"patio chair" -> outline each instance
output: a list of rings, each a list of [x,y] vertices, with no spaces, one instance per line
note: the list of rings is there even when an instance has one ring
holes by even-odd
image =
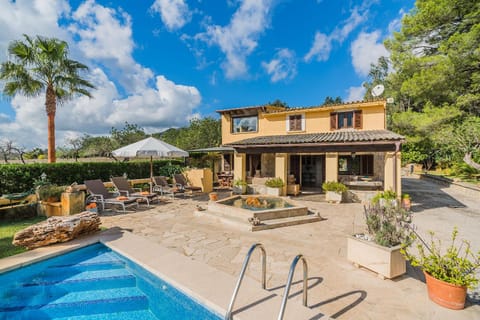
[[[86,202],[94,202],[102,205],[102,211],[105,210],[105,204],[120,205],[125,213],[126,206],[136,205],[138,208],[138,203],[136,198],[128,197],[120,197],[120,194],[117,192],[109,192],[100,179],[96,179],[94,180],[88,180],[84,181],[86,187],[90,195],[86,198]]]
[[[166,195],[171,195],[173,199],[175,198],[175,194],[179,194],[184,193],[184,190],[183,190],[168,183],[167,178],[164,176],[154,176],[153,179],[154,184],[153,189],[154,192],[159,192],[161,196]]]
[[[174,174],[174,180],[178,187],[183,190],[185,191],[196,192],[201,192],[202,190],[202,188],[197,186],[191,186],[188,182],[187,178],[182,174]]]
[[[149,207],[151,200],[152,202],[155,198],[158,202],[158,195],[154,193],[145,192],[141,192],[141,189],[131,187],[129,181],[122,176],[117,177],[111,177],[111,180],[115,187],[121,195],[125,195],[125,196],[144,200]]]

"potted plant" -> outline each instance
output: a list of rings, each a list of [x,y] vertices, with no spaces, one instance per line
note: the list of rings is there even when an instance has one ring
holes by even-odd
[[[390,190],[385,190],[387,191],[380,192],[378,193],[373,197],[371,201],[373,204],[377,204],[377,203],[381,206],[389,205],[394,206],[398,205],[397,204],[397,195],[394,191]]]
[[[237,194],[246,194],[247,190],[247,185],[248,185],[246,181],[242,179],[236,179],[235,181],[234,179],[233,186],[234,184],[233,192]]]
[[[344,191],[345,192],[349,189],[342,183],[334,181],[327,181],[322,184],[322,188],[326,193],[326,201],[331,202],[337,203],[341,203],[342,201]]]
[[[62,208],[60,200],[62,193],[65,191],[66,187],[62,186],[58,186],[54,184],[44,184],[36,188],[36,192],[39,202],[37,207],[37,211],[39,215],[43,215],[48,217],[62,215]]]
[[[471,250],[469,241],[464,240],[457,242],[458,231],[455,226],[452,232],[450,245],[444,250],[442,250],[441,240],[435,239],[433,232],[429,232],[431,240],[427,243],[412,227],[412,235],[402,244],[402,252],[406,258],[413,266],[420,267],[423,271],[425,276],[429,298],[434,302],[449,309],[459,310],[464,308],[467,290],[469,288],[473,288],[478,284],[479,280],[476,270],[480,268],[480,251],[475,254]],[[413,243],[417,244],[413,247],[417,250],[412,249]]]
[[[367,229],[367,233],[357,234],[348,238],[347,253],[347,258],[354,263],[357,267],[362,266],[375,272],[382,278],[393,278],[401,275],[406,272],[406,262],[401,252],[402,247],[401,244],[409,237],[410,233],[408,226],[411,221],[411,214],[403,208],[389,204],[383,206],[378,203],[364,207],[365,219]]]
[[[401,204],[404,209],[407,210],[407,211],[411,209],[411,199],[409,195],[409,194],[404,193],[406,194],[402,194],[402,198],[401,196],[402,201]]]
[[[284,185],[284,181],[281,178],[277,177],[275,178],[270,178],[266,180],[265,185],[267,190],[267,194],[276,196],[280,196],[281,192],[281,188],[283,188],[285,184]]]

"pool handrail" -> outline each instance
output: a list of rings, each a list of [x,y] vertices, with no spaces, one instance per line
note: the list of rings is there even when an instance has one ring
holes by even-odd
[[[290,289],[294,274],[295,268],[299,260],[302,260],[303,264],[303,304],[306,308],[307,304],[307,294],[308,288],[307,284],[308,276],[308,267],[307,262],[305,258],[302,254],[298,254],[293,260],[290,268],[284,293],[279,314],[277,319],[282,320],[283,318]]]
[[[241,271],[235,287],[233,293],[231,300],[224,319],[227,320],[232,320],[232,312],[233,308],[239,289],[244,277],[250,258],[252,254],[256,248],[260,248],[262,253],[262,289],[266,289],[266,252],[264,246],[260,243],[254,243],[251,247],[247,253],[246,257],[245,257]]]

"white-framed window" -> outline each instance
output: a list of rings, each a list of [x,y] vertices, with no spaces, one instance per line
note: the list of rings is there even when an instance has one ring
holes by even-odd
[[[288,114],[286,117],[286,129],[288,132],[295,131],[305,131],[305,115],[303,114]]]

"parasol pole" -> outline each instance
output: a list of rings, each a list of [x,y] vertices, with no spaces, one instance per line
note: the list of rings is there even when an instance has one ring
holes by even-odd
[[[150,186],[150,193],[154,192],[153,191],[153,157],[151,154],[150,161],[150,184],[149,182]]]

